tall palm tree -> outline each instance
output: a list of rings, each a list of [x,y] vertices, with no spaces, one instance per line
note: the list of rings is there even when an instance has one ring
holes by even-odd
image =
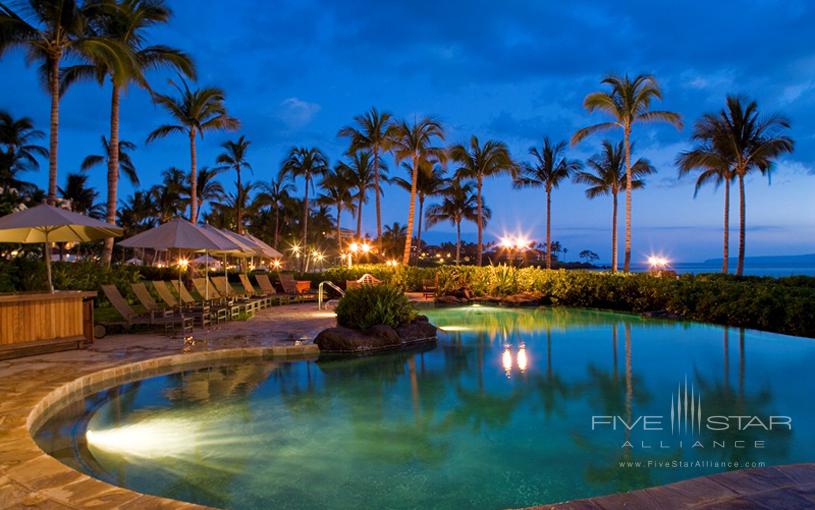
[[[419,169],[423,162],[438,163],[445,163],[447,159],[446,151],[441,147],[433,145],[435,139],[444,141],[444,131],[439,121],[429,117],[425,117],[420,120],[415,120],[412,125],[404,121],[395,125],[391,133],[391,149],[398,164],[409,159],[411,164],[411,186],[407,225],[407,237],[402,261],[403,265],[408,265],[410,261],[411,247],[413,232]]]
[[[352,190],[354,186],[349,175],[349,169],[343,162],[336,165],[333,171],[325,175],[320,186],[324,193],[318,199],[318,204],[335,208],[337,212],[336,219],[336,231],[337,247],[338,253],[342,253],[342,245],[341,222],[342,212],[347,209],[352,215],[356,208],[354,202],[354,197]]]
[[[628,75],[621,76],[609,75],[600,82],[610,86],[611,90],[591,93],[585,97],[583,104],[589,113],[599,110],[611,116],[613,120],[580,129],[572,136],[571,143],[576,144],[591,134],[616,128],[622,129],[625,151],[626,183],[626,202],[624,271],[630,271],[631,251],[631,195],[633,178],[631,160],[631,131],[634,123],[659,121],[670,123],[678,129],[682,128],[681,116],[675,112],[650,110],[651,104],[655,99],[662,100],[662,92],[655,78],[650,75],[638,75],[632,80]]]
[[[612,272],[616,272],[618,268],[617,218],[618,204],[618,193],[626,188],[627,178],[624,163],[624,142],[620,142],[616,145],[612,145],[608,140],[604,140],[602,144],[603,149],[601,153],[593,156],[586,162],[590,170],[578,172],[575,176],[575,181],[589,185],[585,192],[587,198],[592,199],[605,195],[612,195]],[[640,158],[631,166],[631,189],[638,189],[644,187],[645,182],[641,177],[654,173],[656,170],[647,159]]]
[[[192,193],[190,199],[191,208],[190,213],[190,219],[193,223],[197,222],[198,215],[197,182],[197,173],[196,134],[203,139],[205,131],[231,129],[237,129],[240,124],[238,120],[228,114],[225,104],[225,94],[222,89],[214,87],[207,87],[194,90],[190,89],[186,81],[182,77],[180,85],[170,81],[179,94],[179,98],[160,94],[154,94],[154,102],[166,108],[177,124],[166,124],[159,127],[150,133],[147,139],[148,143],[173,133],[182,133],[188,136],[190,144],[190,158],[191,162],[190,175]]]
[[[360,150],[355,153],[349,163],[340,163],[346,168],[343,172],[346,176],[352,188],[356,189],[355,199],[357,204],[356,207],[357,223],[356,228],[356,236],[358,239],[362,237],[362,220],[363,204],[367,202],[367,193],[370,188],[375,186],[375,173],[373,168],[371,155],[366,151]]]
[[[310,212],[309,203],[309,191],[313,186],[314,179],[327,173],[329,169],[327,157],[321,151],[315,147],[310,148],[302,147],[292,147],[282,166],[282,173],[293,180],[298,177],[303,177],[305,182],[303,209],[302,242],[304,248],[308,243],[308,220]]]
[[[431,205],[428,209],[426,215],[426,223],[428,228],[443,221],[448,221],[456,227],[456,264],[460,264],[461,246],[461,223],[466,220],[476,222],[482,217],[482,220],[491,218],[491,210],[483,205],[479,208],[477,195],[473,193],[473,187],[471,183],[463,183],[454,179],[442,193],[442,203]]]
[[[77,0],[27,0],[20,2],[20,9],[15,11],[4,2],[0,2],[0,57],[8,48],[21,47],[26,50],[28,61],[41,61],[40,72],[42,80],[47,86],[51,101],[50,116],[48,202],[54,203],[57,191],[57,171],[60,89],[60,65],[64,56],[77,57],[85,61],[104,62],[109,67],[123,73],[136,65],[121,43],[96,33],[94,26],[98,19],[92,18],[96,13],[80,4]]]
[[[134,143],[124,140],[120,140],[118,144],[117,166],[134,186],[139,186],[139,181],[138,174],[129,152],[135,151],[136,147]],[[87,171],[95,167],[104,162],[109,162],[110,144],[105,136],[101,136],[101,145],[103,149],[103,154],[93,154],[85,157],[80,167],[81,171]]]
[[[790,127],[790,122],[784,117],[778,114],[773,114],[763,117],[759,116],[757,102],[737,96],[727,96],[726,105],[718,114],[706,114],[696,124],[694,131],[694,139],[707,142],[709,148],[717,152],[716,159],[721,159],[720,163],[727,161],[739,184],[739,248],[736,275],[742,275],[744,267],[746,228],[746,215],[745,176],[756,170],[769,175],[776,159],[782,154],[792,152],[794,147],[794,141],[782,132]],[[705,160],[709,163],[716,164],[716,160]]]
[[[28,188],[33,186],[17,179],[17,174],[24,171],[35,170],[39,169],[38,157],[48,158],[48,150],[35,142],[45,137],[44,132],[34,128],[33,121],[27,117],[15,118],[5,111],[0,111],[0,187]]]
[[[236,184],[238,196],[245,198],[247,190],[242,189],[241,170],[246,169],[252,170],[251,164],[247,161],[246,156],[249,145],[252,143],[242,135],[237,140],[224,142],[221,146],[225,151],[216,158],[216,162],[221,165],[218,169],[223,170],[233,169],[236,173]],[[237,200],[235,203],[235,217],[238,233],[242,234],[244,230],[242,212],[245,200]]]
[[[579,161],[568,159],[564,154],[567,143],[563,141],[553,145],[548,137],[544,137],[544,143],[542,148],[531,147],[528,152],[533,158],[533,162],[523,164],[519,173],[514,180],[515,188],[533,187],[537,188],[542,187],[546,193],[546,268],[551,270],[551,196],[553,189],[558,188],[561,182],[570,178],[573,173],[578,171],[583,167]]]
[[[281,169],[276,177],[269,182],[259,183],[260,192],[256,198],[263,203],[272,207],[274,215],[274,223],[273,244],[276,249],[279,245],[280,219],[280,212],[283,207],[284,201],[289,198],[289,194],[294,192],[295,188],[293,184],[288,180],[285,174]]]
[[[387,112],[379,112],[374,106],[369,111],[354,118],[357,126],[347,126],[339,130],[338,136],[350,138],[349,154],[362,149],[371,153],[374,176],[374,185],[377,231],[377,240],[382,236],[381,211],[381,189],[380,182],[384,168],[381,156],[390,149],[394,129],[391,121],[392,115]]]
[[[104,205],[95,202],[98,197],[98,193],[93,187],[89,187],[87,181],[89,176],[77,173],[68,173],[65,188],[59,187],[58,190],[63,199],[70,201],[70,207],[72,211],[88,215],[95,218],[103,217],[104,213]]]
[[[468,146],[460,144],[453,146],[450,150],[450,157],[460,165],[455,172],[456,179],[471,179],[476,183],[477,214],[477,248],[476,263],[482,266],[484,219],[483,192],[483,183],[485,178],[497,176],[503,173],[515,174],[516,166],[512,160],[507,146],[503,142],[488,140],[481,145],[477,137],[473,135]]]
[[[62,89],[77,79],[94,78],[101,84],[109,78],[111,85],[110,134],[107,161],[108,166],[107,223],[115,223],[118,196],[120,141],[120,109],[121,93],[131,82],[151,91],[144,72],[158,68],[171,68],[195,79],[195,70],[191,58],[182,51],[163,45],[147,45],[148,30],[158,25],[168,23],[172,12],[163,0],[98,0],[86,4],[96,20],[95,28],[101,37],[118,43],[127,56],[130,66],[111,66],[107,59],[94,59],[91,64],[82,64],[69,67],[62,72]],[[112,254],[113,238],[106,240],[102,260],[109,265]]]
[[[724,136],[719,136],[714,139],[707,138],[704,134],[708,127],[697,125],[694,131],[693,137],[698,143],[692,150],[681,152],[677,159],[680,177],[696,170],[700,171],[695,184],[694,197],[695,199],[700,188],[705,184],[711,182],[717,187],[724,182],[724,219],[723,242],[723,255],[722,272],[726,274],[729,270],[729,223],[730,201],[730,185],[735,177],[731,167],[731,162],[727,155],[728,149],[723,146],[717,147],[717,143],[721,145],[724,141]]]
[[[416,240],[417,238],[416,247],[420,253],[422,249],[422,231],[424,216],[424,205],[427,198],[441,194],[442,190],[449,185],[449,180],[444,177],[445,169],[440,165],[435,165],[423,163],[420,167],[417,184],[418,212],[418,222]],[[411,182],[401,177],[394,177],[390,181],[409,192],[411,188]],[[402,166],[410,173],[411,169],[410,165],[403,163]]]

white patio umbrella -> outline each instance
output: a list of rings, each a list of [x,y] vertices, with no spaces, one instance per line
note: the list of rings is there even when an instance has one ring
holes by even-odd
[[[108,224],[84,215],[49,205],[44,204],[23,210],[0,218],[0,242],[29,244],[38,243],[44,243],[47,275],[50,292],[54,292],[51,269],[51,252],[50,243],[57,242],[85,242],[105,239],[122,235],[123,229],[116,225]]]
[[[239,248],[233,243],[229,243],[225,240],[213,235],[203,227],[199,227],[188,221],[180,218],[176,218],[159,226],[131,237],[119,243],[120,246],[132,248],[148,248],[160,250],[168,250],[172,249],[199,252],[203,251],[206,255],[210,252],[219,253],[225,250],[235,250]],[[206,299],[208,299],[208,288],[209,278],[206,278]]]
[[[266,243],[260,239],[250,234],[247,233],[242,236],[259,247],[262,252],[264,257],[271,259],[283,258],[283,254],[270,245]]]

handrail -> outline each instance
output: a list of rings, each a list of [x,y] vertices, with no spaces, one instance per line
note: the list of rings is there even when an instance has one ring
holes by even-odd
[[[323,298],[324,292],[324,285],[327,284],[341,295],[344,296],[345,292],[337,285],[330,281],[324,281],[319,284],[318,289],[318,310],[322,309]]]

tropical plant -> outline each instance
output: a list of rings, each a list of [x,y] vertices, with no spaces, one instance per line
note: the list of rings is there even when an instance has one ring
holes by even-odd
[[[551,192],[558,187],[562,181],[569,179],[573,173],[578,171],[583,167],[579,161],[568,159],[564,154],[567,143],[563,141],[553,145],[548,137],[544,137],[544,143],[542,148],[531,147],[528,152],[533,158],[533,162],[523,164],[518,174],[513,181],[516,188],[532,187],[537,188],[544,188],[546,195],[546,268],[550,270],[552,265],[551,250]]]
[[[203,137],[206,131],[230,129],[237,129],[240,125],[238,120],[228,114],[224,103],[225,99],[225,94],[220,88],[208,87],[192,90],[182,77],[180,86],[174,82],[170,82],[178,93],[180,97],[175,97],[159,94],[154,94],[154,101],[165,108],[175,120],[177,124],[166,124],[159,127],[150,133],[147,139],[148,143],[173,133],[182,133],[188,136],[190,144],[190,157],[191,161],[190,176],[192,193],[190,197],[190,220],[196,224],[198,216],[197,179],[198,174],[197,170],[196,135]]]
[[[354,197],[351,191],[353,186],[348,174],[349,170],[345,164],[340,163],[336,165],[333,171],[328,173],[324,176],[320,187],[324,193],[318,197],[317,201],[319,205],[334,207],[337,213],[336,218],[336,232],[337,250],[338,254],[342,252],[342,243],[341,220],[343,210],[347,210],[353,214],[355,208],[354,201]]]
[[[151,187],[149,191],[150,195],[150,201],[154,207],[154,216],[158,222],[164,223],[182,214],[186,208],[184,201],[188,199],[190,191],[188,181],[184,171],[174,167],[166,169],[162,174],[162,184]]]
[[[464,220],[479,222],[479,207],[477,197],[473,192],[471,183],[462,183],[457,180],[453,180],[448,187],[443,190],[441,194],[443,198],[441,203],[432,205],[428,209],[426,215],[426,223],[428,228],[443,221],[448,221],[456,227],[456,264],[460,264],[461,252],[461,224]],[[480,209],[482,221],[491,218],[491,210],[482,204]]]
[[[362,238],[362,220],[363,204],[367,202],[367,192],[374,185],[375,179],[375,175],[370,154],[368,152],[360,150],[355,153],[349,163],[339,163],[345,168],[342,172],[346,177],[351,187],[356,189],[356,193],[354,197],[356,201],[356,213],[357,217],[356,232],[356,238]]]
[[[120,140],[118,144],[117,166],[134,186],[139,186],[139,178],[135,166],[129,153],[135,150],[136,146],[134,143],[124,140]],[[105,136],[101,136],[101,145],[103,149],[103,154],[94,154],[86,156],[81,164],[80,170],[87,171],[109,160],[110,148],[110,144]],[[118,182],[118,174],[117,177],[117,184]]]
[[[303,177],[305,182],[303,205],[302,246],[305,247],[308,243],[308,220],[310,212],[309,203],[309,191],[314,185],[314,179],[319,176],[323,176],[329,169],[327,157],[318,149],[314,147],[310,148],[302,147],[292,147],[282,166],[282,174],[287,176],[293,180],[299,177]]]
[[[347,126],[339,130],[338,136],[350,138],[349,154],[362,150],[366,150],[371,154],[374,177],[373,183],[375,198],[377,233],[377,240],[382,236],[381,211],[381,188],[380,181],[385,168],[381,159],[382,155],[390,149],[394,130],[391,120],[391,114],[387,112],[379,112],[374,106],[369,111],[354,118],[357,126]]]
[[[793,139],[782,133],[791,126],[789,120],[778,114],[773,114],[763,117],[759,117],[758,106],[755,101],[732,95],[727,97],[726,106],[717,114],[706,114],[695,124],[694,139],[706,144],[700,148],[713,150],[715,157],[705,157],[694,162],[692,158],[689,163],[701,163],[705,165],[721,165],[726,162],[739,184],[739,245],[736,275],[742,276],[744,267],[746,232],[746,211],[745,178],[750,172],[757,171],[769,175],[777,158],[782,154],[792,152],[794,147]]]
[[[384,285],[365,285],[352,289],[348,289],[336,306],[337,325],[354,329],[365,330],[377,325],[387,325],[395,328],[411,321],[416,317],[416,312],[401,289],[394,286],[382,284]]]
[[[631,196],[633,178],[631,160],[631,133],[633,125],[640,122],[651,122],[658,121],[670,123],[678,129],[683,128],[680,114],[668,111],[655,111],[650,109],[652,101],[662,98],[662,92],[655,78],[649,75],[638,75],[632,80],[628,75],[621,76],[610,75],[603,79],[601,83],[611,86],[609,91],[593,92],[586,96],[583,103],[585,109],[590,113],[599,110],[611,116],[612,120],[580,129],[572,136],[571,143],[574,145],[594,133],[616,128],[622,128],[625,154],[626,182],[626,191],[624,272],[630,271],[631,251]]]
[[[104,206],[99,203],[95,203],[98,197],[98,193],[93,187],[89,187],[87,182],[88,176],[83,174],[75,173],[69,173],[66,180],[66,184],[64,188],[60,187],[58,190],[62,198],[70,202],[70,209],[75,212],[88,215],[95,218],[100,218],[104,217]]]
[[[251,164],[247,161],[246,156],[249,146],[252,143],[242,135],[236,141],[226,141],[220,145],[225,151],[216,157],[216,162],[220,165],[217,170],[234,170],[236,173],[236,185],[238,197],[244,197],[235,201],[235,223],[237,227],[237,233],[242,234],[244,229],[242,213],[247,191],[243,189],[241,177],[241,169],[247,169],[252,170]]]
[[[432,145],[435,139],[444,140],[444,131],[439,121],[429,117],[419,120],[415,120],[412,125],[404,121],[395,125],[391,133],[391,144],[390,149],[393,153],[397,164],[409,159],[411,164],[411,181],[410,200],[408,209],[407,234],[402,264],[407,266],[410,262],[411,246],[413,233],[419,170],[423,163],[445,163],[447,159],[447,153],[443,148]]]
[[[470,139],[469,145],[454,145],[450,150],[450,157],[460,165],[455,171],[456,179],[470,179],[474,181],[476,186],[477,214],[477,248],[476,263],[479,267],[482,263],[483,249],[483,235],[485,220],[482,190],[485,178],[494,177],[504,173],[514,174],[517,169],[515,164],[512,160],[507,146],[503,142],[488,140],[482,145],[474,134]]]
[[[15,11],[4,3],[0,3],[0,57],[7,50],[14,47],[25,48],[28,62],[41,61],[40,75],[49,92],[51,101],[50,116],[48,202],[54,203],[57,191],[57,171],[59,112],[61,93],[60,80],[60,65],[64,57],[74,57],[85,61],[104,62],[107,67],[123,74],[133,68],[135,63],[121,43],[97,33],[93,26],[98,20],[94,9],[81,5],[77,0],[28,0],[20,2],[20,8]]]
[[[584,193],[590,199],[610,194],[612,198],[612,272],[616,272],[618,268],[617,218],[618,204],[618,193],[627,187],[627,177],[624,164],[625,154],[623,141],[615,145],[605,139],[602,143],[602,152],[591,157],[587,162],[588,170],[578,172],[575,176],[575,181],[589,186]],[[656,171],[647,159],[639,158],[631,167],[631,190],[641,188],[646,184],[642,177]]]
[[[439,195],[450,182],[444,176],[444,168],[440,165],[434,165],[423,162],[419,170],[417,186],[418,210],[418,222],[416,240],[416,248],[420,253],[422,249],[422,232],[424,220],[424,205],[427,198],[433,196]],[[409,192],[411,188],[411,182],[400,177],[394,177],[390,181]],[[403,162],[402,166],[410,173],[411,169],[409,165]]]
[[[256,199],[267,205],[271,206],[274,216],[274,223],[273,244],[276,249],[279,245],[280,219],[280,212],[284,205],[284,201],[289,198],[289,194],[295,191],[294,186],[287,178],[281,168],[276,177],[267,183],[265,182],[258,184],[260,191],[256,197]]]
[[[4,188],[26,189],[33,188],[32,184],[19,180],[17,175],[21,172],[39,169],[38,157],[48,158],[48,150],[35,142],[45,137],[44,132],[34,128],[33,121],[27,117],[15,118],[5,111],[0,111],[0,187]]]
[[[211,168],[204,166],[199,169],[197,177],[195,181],[197,206],[199,211],[203,209],[205,202],[215,202],[225,198],[225,191],[222,185],[214,179],[222,172],[217,168]],[[247,194],[249,190],[245,185],[236,189],[236,194],[232,197],[242,203],[245,203]],[[187,176],[186,181],[185,192],[189,197],[192,184]]]
[[[397,222],[395,222],[390,225],[386,225],[383,231],[382,240],[383,253],[399,253],[404,250],[404,246],[407,236],[407,227]]]
[[[132,82],[149,91],[151,90],[145,74],[148,70],[160,68],[171,68],[195,79],[195,68],[189,56],[179,50],[163,45],[146,45],[147,31],[158,25],[168,23],[172,13],[163,0],[98,0],[85,3],[94,20],[93,30],[106,40],[115,41],[127,57],[130,66],[111,66],[108,59],[91,58],[91,63],[71,66],[61,72],[61,86],[63,90],[74,81],[85,78],[96,79],[101,85],[107,78],[111,82],[110,142],[106,143],[108,172],[107,181],[107,222],[114,223],[116,216],[121,151],[120,144],[120,111],[121,93]],[[113,238],[106,240],[103,261],[109,265],[112,254]],[[132,163],[121,161],[123,169],[127,172],[125,166]],[[127,176],[133,182],[132,173]]]
[[[131,235],[155,226],[156,221],[155,210],[156,208],[153,202],[153,194],[149,191],[136,191],[133,195],[128,198],[124,206],[119,209],[117,215],[117,223],[124,228],[127,234]]]

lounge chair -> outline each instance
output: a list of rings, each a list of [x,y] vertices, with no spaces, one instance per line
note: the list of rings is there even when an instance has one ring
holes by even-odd
[[[225,276],[218,277],[212,277],[211,281],[215,286],[220,295],[223,297],[242,307],[245,312],[251,316],[253,316],[256,311],[260,309],[262,304],[260,300],[247,297],[242,294],[237,294]]]
[[[175,312],[171,309],[158,304],[149,292],[144,283],[131,283],[131,289],[139,302],[148,312],[157,317],[165,317],[173,315]]]
[[[114,285],[107,284],[101,286],[103,292],[108,300],[122,317],[126,326],[143,325],[163,325],[166,332],[175,331],[176,325],[180,325],[182,332],[187,333],[192,331],[193,323],[192,318],[174,314],[155,316],[151,313],[141,314],[136,313],[119,291]],[[106,324],[117,324],[114,322],[109,322]]]
[[[204,304],[186,305],[178,301],[165,281],[152,281],[153,286],[159,296],[165,304],[174,309],[181,310],[193,317],[200,327],[204,328],[210,326],[212,313],[210,305]]]
[[[279,303],[287,302],[291,302],[292,297],[287,295],[278,293],[276,289],[270,280],[267,274],[256,274],[255,278],[263,293],[268,296],[272,297],[276,297]]]
[[[279,280],[285,294],[292,296],[301,301],[310,300],[317,300],[317,294],[311,290],[300,292],[297,287],[297,283],[291,273],[284,273],[280,272],[278,275]]]
[[[171,284],[178,294],[181,301],[185,306],[192,307],[209,307],[211,311],[211,318],[218,323],[228,320],[230,311],[228,306],[210,302],[203,299],[199,301],[195,299],[183,283],[176,281],[172,281]]]
[[[254,299],[260,300],[264,308],[272,305],[272,298],[269,296],[261,292],[259,292],[253,287],[249,278],[247,274],[239,273],[239,279],[247,295]]]
[[[422,289],[423,295],[425,299],[429,298],[434,297],[437,291],[438,287],[438,275],[432,280],[428,279],[422,280]]]
[[[207,283],[207,279],[203,277],[201,278],[193,278],[193,286],[200,297],[218,308],[227,309],[230,319],[235,320],[238,318],[242,307],[230,300],[222,296],[212,282]]]

